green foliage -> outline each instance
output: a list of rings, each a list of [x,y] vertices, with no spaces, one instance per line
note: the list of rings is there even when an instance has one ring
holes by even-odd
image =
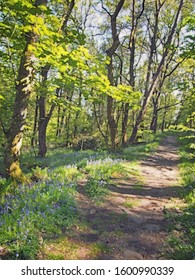
[[[93,199],[98,200],[102,198],[106,195],[108,194],[108,182],[103,180],[99,180],[95,178],[90,178],[85,186],[85,191],[87,195]]]
[[[109,157],[108,157],[104,159],[94,160],[89,160],[86,165],[85,170],[89,175],[89,179],[85,187],[86,194],[90,197],[96,200],[99,200],[108,194],[108,188],[111,178],[112,174],[116,172],[121,174],[125,174],[125,169],[122,165],[122,160],[118,159],[113,159]]]
[[[82,178],[88,180],[85,189],[87,194],[94,199],[102,199],[107,193],[111,178],[114,173],[126,176],[128,172],[138,172],[127,166],[126,159],[132,162],[141,159],[156,148],[157,144],[154,140],[154,134],[148,129],[154,103],[150,102],[143,129],[138,131],[138,142],[150,142],[134,145],[114,154],[97,149],[102,147],[103,140],[109,146],[108,108],[106,102],[108,95],[114,100],[111,108],[117,133],[116,142],[121,143],[122,128],[125,112],[125,107],[128,103],[127,133],[130,134],[143,99],[142,93],[146,88],[147,65],[151,66],[151,73],[157,69],[164,45],[164,34],[169,34],[172,24],[177,5],[165,3],[159,11],[159,20],[156,50],[156,59],[152,59],[152,63],[148,65],[150,39],[145,32],[145,26],[151,34],[155,23],[154,2],[145,3],[144,12],[147,17],[139,17],[135,32],[135,53],[129,41],[129,35],[125,34],[127,29],[131,29],[131,11],[140,9],[139,3],[135,3],[126,1],[123,8],[117,18],[117,29],[120,25],[120,45],[112,58],[113,68],[112,72],[113,78],[108,79],[108,67],[111,61],[106,55],[106,50],[110,48],[111,34],[107,21],[99,24],[102,20],[102,16],[109,17],[105,10],[98,12],[94,8],[97,1],[87,4],[91,1],[77,2],[67,23],[61,28],[70,8],[69,1],[48,1],[47,7],[43,5],[36,7],[33,0],[6,0],[1,2],[0,25],[0,73],[0,146],[1,154],[7,141],[6,135],[10,126],[15,97],[18,73],[21,59],[25,50],[28,36],[33,32],[37,35],[36,42],[28,46],[28,51],[34,54],[33,58],[34,76],[34,91],[31,96],[26,124],[24,124],[25,134],[23,153],[21,158],[22,169],[31,183],[19,187],[14,194],[9,193],[14,184],[0,177],[0,195],[7,194],[1,206],[3,220],[1,236],[5,238],[0,241],[8,247],[13,258],[34,258],[39,248],[40,239],[60,230],[74,215],[69,218],[68,203],[73,204],[72,197],[72,191]],[[191,6],[187,3],[182,15],[180,24],[187,32],[184,42],[177,45],[180,32],[179,25],[168,57],[164,61],[172,61],[166,67],[161,68],[167,70],[167,74],[173,70],[182,57],[188,57],[175,76],[167,76],[167,82],[161,89],[158,116],[159,128],[164,116],[167,125],[174,122],[177,114],[180,110],[179,122],[184,125],[193,127],[195,114],[194,110],[195,104],[193,79],[194,75],[194,36],[192,32],[195,18],[191,14]],[[45,119],[48,119],[51,106],[55,106],[47,130],[48,148],[69,147],[68,149],[48,150],[48,158],[42,159],[33,157],[37,150],[37,132],[39,120],[35,118],[34,110],[40,97],[45,97]],[[182,151],[184,162],[182,167],[182,174],[186,187],[185,196],[189,203],[193,203],[194,197],[194,147],[193,136],[187,136],[186,151]],[[29,149],[34,125],[36,131],[34,153],[24,153]],[[104,1],[105,7],[112,13],[117,5],[117,1]],[[97,16],[97,25],[93,27],[88,22]],[[177,107],[165,107],[177,102],[182,99],[182,104]],[[93,36],[96,29],[103,33],[102,37]],[[42,71],[47,65],[50,71],[43,77]],[[0,158],[0,175],[3,174],[3,159]],[[29,232],[25,238],[24,223]],[[55,132],[58,125],[61,130],[59,135]],[[130,65],[130,55],[134,61],[134,65]],[[39,214],[42,210],[45,214],[45,219]],[[52,213],[48,210],[47,205],[54,209]],[[179,95],[174,94],[175,89],[179,90]],[[97,151],[90,150],[80,151],[89,148]],[[134,67],[132,74],[130,66]],[[69,201],[63,204],[63,199]]]
[[[44,181],[48,180],[49,177],[47,168],[45,168],[43,169],[38,166],[37,165],[35,169],[32,169],[32,174],[33,180],[35,180],[40,181],[38,180]]]
[[[7,192],[11,185],[11,179],[9,180],[4,179],[6,178],[0,177],[0,198],[2,196]]]
[[[97,179],[97,180],[101,180],[102,179],[107,181],[115,171],[116,172],[124,173],[125,170],[121,163],[123,162],[120,158],[118,159],[113,159],[109,157],[106,157],[106,158],[94,160],[89,160],[87,165],[85,169],[87,173],[89,173],[90,176]]]
[[[181,214],[174,217],[175,229],[178,233],[177,235],[173,234],[170,238],[169,243],[171,250],[170,257],[174,259],[194,259],[195,245],[195,220],[194,216],[195,210],[195,149],[191,149],[191,146],[194,142],[195,136],[194,131],[188,129],[184,131],[185,132],[180,133],[181,155],[181,162],[180,166],[181,174],[183,182],[184,189],[183,190],[182,195],[185,200],[187,204],[187,207],[183,209]]]
[[[183,47],[183,52],[182,56],[185,56],[190,57],[194,59],[195,57],[195,46],[194,42],[195,40],[195,36],[193,32],[195,23],[195,15],[193,14],[190,16],[186,16],[188,17],[184,18],[184,23],[186,26],[188,32],[187,33],[185,37],[185,45]]]

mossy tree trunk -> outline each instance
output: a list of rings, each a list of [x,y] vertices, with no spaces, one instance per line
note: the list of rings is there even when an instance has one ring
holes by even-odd
[[[22,56],[18,73],[18,80],[17,78],[18,83],[16,87],[16,95],[14,105],[13,114],[11,122],[9,131],[7,137],[7,145],[5,151],[4,159],[6,171],[6,174],[14,178],[20,178],[22,173],[21,171],[19,161],[19,157],[22,144],[24,128],[27,114],[27,109],[28,105],[29,97],[32,91],[33,85],[32,86],[34,72],[33,67],[32,60],[33,54],[29,50],[29,45],[34,43],[36,35],[32,33],[27,37],[26,41],[26,46]]]
[[[16,180],[21,180],[22,176],[22,172],[20,166],[19,158],[22,145],[25,124],[26,122],[27,110],[30,96],[32,92],[33,88],[34,69],[33,67],[34,55],[30,49],[30,46],[34,45],[38,38],[33,26],[32,25],[32,30],[25,35],[26,43],[21,59],[20,64],[18,71],[16,87],[16,94],[14,104],[13,113],[11,121],[9,130],[7,134],[7,143],[4,154],[5,172],[7,177],[11,177]],[[42,0],[35,0],[35,6],[37,7],[40,5],[46,5],[48,1]]]

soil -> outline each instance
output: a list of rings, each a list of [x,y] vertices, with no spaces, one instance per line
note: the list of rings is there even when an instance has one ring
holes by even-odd
[[[73,258],[78,259],[131,259],[131,252],[136,252],[145,259],[162,259],[162,252],[169,234],[171,223],[166,214],[173,211],[180,211],[178,206],[182,204],[182,200],[179,198],[180,182],[178,167],[179,158],[177,145],[175,137],[171,136],[167,136],[160,144],[156,152],[143,160],[140,165],[140,172],[142,180],[141,186],[136,177],[126,178],[115,178],[110,188],[110,192],[102,204],[98,205],[92,202],[83,192],[83,187],[86,182],[81,182],[80,191],[77,197],[80,215],[80,225],[76,226],[69,234],[69,241],[75,244],[79,244],[76,254]],[[89,248],[96,244],[96,254],[90,254]],[[101,250],[97,250],[97,244]]]

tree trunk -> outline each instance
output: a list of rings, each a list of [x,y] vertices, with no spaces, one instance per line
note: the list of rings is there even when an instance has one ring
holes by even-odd
[[[161,90],[161,85],[164,83],[162,82],[159,88],[159,91],[154,92],[152,100],[153,106],[153,110],[152,119],[150,125],[150,130],[152,130],[155,134],[157,130],[158,115],[159,107],[158,109],[159,105],[159,101]]]
[[[39,149],[38,156],[42,158],[45,157],[47,150],[46,138],[47,122],[45,121],[43,121],[39,123],[39,131],[38,135],[39,145]]]
[[[163,114],[163,118],[161,126],[161,131],[164,132],[166,120],[166,112],[167,114],[166,108]]]
[[[71,114],[72,112],[70,110],[69,108],[68,113],[66,117],[65,128],[66,126],[66,140],[65,144],[68,148],[69,143],[71,142],[70,139],[70,124]],[[70,94],[69,96],[67,93],[67,99],[71,104],[73,96],[74,92],[74,89]]]
[[[63,108],[62,114],[60,122],[59,135],[60,136],[61,136],[65,126],[65,120],[66,108]]]
[[[142,7],[139,13],[136,16],[135,9],[135,0],[133,0],[132,2],[132,6],[131,25],[131,29],[129,41],[130,58],[129,61],[129,83],[133,90],[134,90],[135,82],[135,77],[134,68],[135,60],[136,40],[136,33],[139,20],[141,17],[144,11],[145,7],[145,0],[142,1]],[[129,107],[130,107],[128,103],[127,102],[124,106],[123,116],[122,123],[122,145],[124,148],[127,144],[127,127],[128,123]]]
[[[122,122],[122,146],[125,147],[127,143],[127,128],[128,120],[129,108],[129,104],[127,103],[125,104],[124,105],[123,115]]]
[[[76,138],[78,130],[78,125],[77,121],[78,123],[79,113],[80,113],[78,109],[76,112],[74,123],[74,126],[73,137]],[[81,107],[81,101],[82,93],[80,89],[79,93],[78,106]]]
[[[112,150],[116,149],[115,148],[115,144],[117,128],[116,122],[114,117],[113,106],[113,98],[109,96],[107,98],[107,116],[110,133],[111,147]]]
[[[106,52],[109,58],[110,58],[110,62],[108,66],[108,77],[110,84],[114,86],[113,65],[113,56],[115,53],[120,44],[117,27],[116,21],[119,13],[121,10],[125,1],[126,0],[120,0],[117,5],[113,14],[111,14],[102,6],[102,7],[107,13],[110,17],[111,23],[112,41],[112,45],[111,46]],[[114,150],[115,148],[116,143],[117,125],[117,121],[115,120],[114,113],[114,100],[111,96],[107,96],[107,118],[109,130],[110,131],[111,149]]]
[[[153,113],[152,120],[150,126],[150,130],[152,130],[155,134],[157,130],[158,116],[158,110],[156,109],[158,109],[155,105],[153,109]]]
[[[37,141],[35,141],[36,137],[38,122],[38,115],[39,109],[38,100],[38,96],[36,96],[36,103],[35,112],[34,119],[33,132],[31,140],[31,146],[33,149],[36,143],[37,145]]]
[[[56,136],[56,141],[57,139],[60,135],[60,119],[61,109],[60,105],[58,105],[57,116],[57,121]]]
[[[23,136],[25,123],[27,114],[27,110],[29,101],[30,94],[32,93],[33,87],[34,70],[33,65],[34,55],[29,49],[29,45],[34,45],[38,38],[34,29],[32,25],[32,31],[26,34],[26,45],[22,55],[18,72],[16,88],[16,93],[14,105],[12,118],[7,139],[7,144],[4,155],[4,160],[6,172],[6,176],[17,180],[21,180],[23,176],[20,166],[19,160],[20,152],[22,145]],[[42,0],[35,0],[35,6],[37,7],[40,5],[46,5],[48,1]]]
[[[39,130],[38,132],[39,136],[38,135],[39,142],[39,149],[38,156],[41,157],[45,157],[47,151],[46,134],[47,130],[47,126],[51,118],[53,112],[55,108],[55,107],[54,103],[50,108],[49,112],[46,116],[46,92],[43,92],[43,95],[40,97],[39,102]],[[59,32],[63,31],[67,28],[67,24],[75,4],[75,0],[71,0],[68,4],[67,10],[62,17],[61,25],[58,31]],[[41,70],[41,71],[43,90],[46,83],[49,70],[50,70],[51,66],[50,64],[46,64]],[[60,88],[56,88],[56,94],[58,98],[59,96]]]
[[[44,158],[45,156],[47,151],[46,134],[48,124],[51,118],[53,112],[55,108],[55,104],[52,104],[50,108],[49,112],[46,116],[45,108],[46,98],[44,97],[40,97],[39,102],[39,121],[38,136],[39,144],[38,149],[39,147],[38,156]],[[58,88],[57,90],[59,90]]]

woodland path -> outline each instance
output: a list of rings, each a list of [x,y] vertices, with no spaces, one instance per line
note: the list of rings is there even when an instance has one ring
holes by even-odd
[[[85,182],[81,183],[80,190],[77,198],[80,215],[80,222],[86,225],[86,228],[78,225],[69,234],[69,239],[72,243],[79,244],[79,248],[74,257],[76,259],[92,259],[95,257],[89,253],[89,245],[98,244],[101,248],[100,252],[96,254],[96,259],[130,259],[126,254],[128,250],[135,251],[143,256],[144,259],[162,259],[161,252],[169,233],[170,221],[166,217],[165,212],[174,211],[179,211],[177,206],[182,203],[178,193],[180,188],[179,181],[179,173],[177,165],[179,160],[177,144],[174,136],[167,136],[160,144],[156,152],[145,159],[140,163],[141,184],[136,177],[128,178],[115,178],[111,187],[109,195],[105,198],[104,202],[99,205],[94,204],[82,191]],[[64,252],[64,258],[71,258]]]

